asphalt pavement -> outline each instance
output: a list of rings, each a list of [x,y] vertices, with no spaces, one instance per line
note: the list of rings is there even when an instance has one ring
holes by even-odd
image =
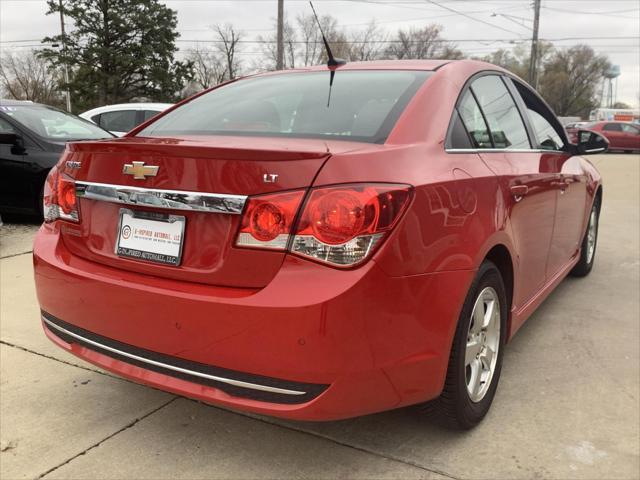
[[[5,218],[0,234],[0,479],[41,478],[80,479],[321,478],[527,479],[532,478],[577,479],[640,479],[640,155],[604,155],[591,157],[604,176],[604,198],[595,268],[586,279],[566,279],[517,334],[506,350],[500,385],[492,409],[481,425],[469,432],[448,431],[423,418],[414,407],[343,421],[324,423],[289,422],[217,408],[120,379],[74,357],[51,344],[42,332],[34,288],[30,250],[37,223],[28,219]]]

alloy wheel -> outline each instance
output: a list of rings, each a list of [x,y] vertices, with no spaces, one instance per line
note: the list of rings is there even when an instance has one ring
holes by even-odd
[[[477,403],[483,399],[490,387],[497,361],[500,342],[500,330],[501,318],[499,297],[493,287],[486,287],[480,293],[475,301],[468,331],[465,355],[465,375],[467,392],[472,402]]]

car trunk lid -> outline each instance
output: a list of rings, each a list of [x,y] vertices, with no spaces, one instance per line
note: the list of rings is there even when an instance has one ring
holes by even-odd
[[[178,280],[237,287],[258,288],[265,286],[279,269],[285,254],[277,251],[263,251],[234,247],[245,196],[309,187],[329,155],[328,145],[322,140],[263,138],[217,137],[145,138],[125,137],[120,139],[97,142],[82,142],[70,144],[61,164],[62,172],[75,178],[79,194],[80,221],[78,225],[66,224],[62,230],[65,245],[73,253],[84,258],[120,269]],[[122,223],[136,217],[134,228],[144,233],[149,225],[157,225],[156,221],[184,221],[179,265],[160,263],[155,256],[139,258],[125,256],[117,247],[118,240],[124,245]],[[347,151],[359,145],[348,142],[334,142],[336,151]],[[185,198],[199,207],[192,210],[182,209]],[[175,229],[158,235],[177,234],[181,227],[174,224]],[[133,198],[137,204],[122,204]]]

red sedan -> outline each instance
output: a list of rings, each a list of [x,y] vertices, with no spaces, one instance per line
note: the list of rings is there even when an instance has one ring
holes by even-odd
[[[132,380],[214,404],[292,419],[325,420],[356,416],[424,402],[457,427],[470,428],[484,417],[497,390],[505,344],[566,275],[586,276],[593,266],[602,196],[601,176],[582,154],[606,150],[606,140],[587,131],[578,145],[569,144],[563,128],[544,101],[525,83],[500,68],[476,61],[437,61],[359,63],[264,74],[232,82],[191,98],[117,140],[72,143],[48,178],[44,201],[46,217],[34,244],[35,279],[45,333],[55,344],[88,361]],[[330,93],[330,69],[335,75]]]
[[[640,125],[635,124],[628,122],[599,122],[587,125],[585,128],[599,133],[609,141],[609,148],[612,150],[621,150],[629,153],[640,150]]]

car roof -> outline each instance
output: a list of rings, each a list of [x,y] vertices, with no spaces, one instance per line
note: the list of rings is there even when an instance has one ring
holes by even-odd
[[[514,77],[512,73],[501,67],[485,62],[467,59],[459,60],[435,59],[408,59],[406,60],[383,60],[356,62],[349,62],[336,68],[336,71],[375,70],[415,70],[441,72],[446,72],[446,75],[463,83],[468,78],[476,73],[484,71],[494,71]],[[261,73],[254,76],[266,76],[300,72],[321,71],[326,71],[330,68],[325,64],[321,65],[302,67],[287,70],[273,71]]]
[[[2,99],[0,99],[0,105],[5,106],[29,106],[48,107],[48,105],[33,102],[29,100]]]
[[[83,114],[90,112],[103,112],[126,109],[146,109],[144,108],[164,110],[174,105],[173,104],[167,103],[138,102],[136,103],[128,103],[114,104],[97,107],[87,111],[83,112]]]

